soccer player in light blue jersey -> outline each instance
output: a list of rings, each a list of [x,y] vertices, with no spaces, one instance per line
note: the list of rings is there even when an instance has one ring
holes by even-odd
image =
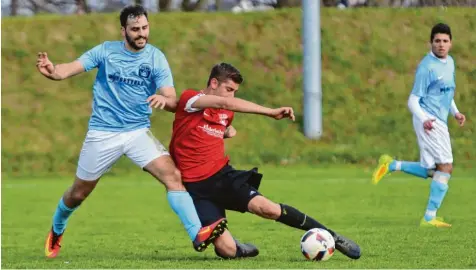
[[[93,87],[92,114],[90,118],[88,131],[82,147],[78,163],[75,180],[60,199],[53,217],[53,223],[45,244],[45,255],[50,258],[56,257],[60,249],[60,244],[69,217],[89,195],[93,191],[102,175],[106,173],[121,156],[125,155],[141,168],[149,173],[163,184],[167,190],[167,199],[174,212],[178,215],[197,251],[203,251],[217,236],[221,235],[226,227],[226,219],[221,219],[210,225],[202,228],[192,200],[182,183],[181,175],[166,149],[151,133],[149,117],[154,107],[174,112],[177,102],[171,71],[165,56],[158,48],[148,44],[149,28],[147,11],[140,5],[125,7],[120,14],[121,30],[124,41],[107,41],[86,52],[73,62],[53,65],[45,52],[38,53],[37,66],[40,73],[51,80],[63,80],[78,74],[97,68],[98,72]]]
[[[455,66],[453,58],[448,54],[452,44],[452,36],[450,26],[440,23],[432,27],[430,38],[431,50],[423,59],[417,67],[413,88],[408,101],[408,106],[413,115],[413,124],[420,150],[420,162],[412,162],[395,160],[388,155],[382,155],[379,160],[379,164],[374,172],[372,181],[375,185],[385,176],[394,171],[401,171],[425,179],[431,177],[430,193],[426,211],[420,223],[420,226],[448,228],[451,224],[444,222],[442,218],[436,216],[437,211],[440,207],[448,190],[448,183],[451,177],[453,159],[451,143],[447,123],[449,113],[451,113],[462,128],[466,120],[465,115],[459,112],[454,100],[455,86]]]

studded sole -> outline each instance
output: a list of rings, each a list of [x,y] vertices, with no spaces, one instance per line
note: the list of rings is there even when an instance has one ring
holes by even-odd
[[[211,237],[209,238],[198,246],[196,249],[198,252],[202,252],[217,238],[222,235],[227,227],[227,220],[223,220],[216,226],[212,233]]]

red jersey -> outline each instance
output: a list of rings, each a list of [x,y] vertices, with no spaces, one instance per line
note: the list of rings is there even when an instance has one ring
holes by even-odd
[[[180,97],[176,110],[175,117],[173,124],[173,132],[171,142],[169,148],[171,155],[181,173],[184,182],[194,182],[204,180],[216,173],[228,163],[229,157],[225,155],[224,138],[225,130],[230,126],[234,116],[234,112],[228,110],[208,108],[203,110],[190,107],[204,93],[189,89],[184,91]]]

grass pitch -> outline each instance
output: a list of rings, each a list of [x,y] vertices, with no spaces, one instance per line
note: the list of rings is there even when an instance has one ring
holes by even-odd
[[[337,252],[331,260],[319,263],[306,261],[300,252],[299,240],[303,232],[272,221],[261,219],[250,214],[228,213],[229,225],[232,232],[240,241],[251,242],[260,247],[260,255],[253,259],[226,261],[216,258],[212,247],[203,253],[195,252],[179,221],[167,204],[164,189],[147,174],[130,175],[120,177],[106,176],[87,200],[73,215],[69,222],[62,245],[62,251],[57,259],[45,259],[43,245],[51,223],[52,214],[62,193],[73,181],[68,178],[8,178],[2,180],[2,268],[472,268],[476,268],[475,227],[476,214],[474,170],[455,170],[447,196],[439,213],[454,226],[450,229],[424,229],[417,226],[426,206],[430,181],[395,173],[374,187],[370,182],[371,171],[367,169],[344,167],[318,168],[299,167],[283,168],[266,167],[261,170],[265,174],[261,187],[261,192],[277,202],[287,203],[314,217],[328,226],[353,239],[362,246],[363,255],[360,260],[353,261]]]

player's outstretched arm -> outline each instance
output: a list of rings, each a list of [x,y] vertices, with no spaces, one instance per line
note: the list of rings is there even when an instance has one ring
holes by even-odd
[[[175,88],[171,86],[166,86],[168,87],[163,87],[159,89],[160,93],[166,98],[166,103],[164,109],[170,112],[175,112],[178,102],[178,100],[176,96],[176,92]]]
[[[151,108],[158,108],[163,109],[170,112],[175,112],[176,110],[177,105],[178,101],[176,97],[176,95],[175,88],[171,86],[166,86],[168,87],[161,87],[158,92],[160,93],[151,96],[146,100]]]
[[[203,95],[198,98],[192,105],[193,108],[201,109],[212,108],[219,108],[237,112],[257,114],[268,116],[277,119],[289,118],[294,121],[295,119],[294,113],[292,107],[283,107],[274,109],[262,106],[239,98],[229,97],[222,97],[214,95]]]
[[[39,72],[46,77],[52,80],[63,80],[83,72],[85,71],[83,66],[78,60],[68,63],[53,65],[53,63],[49,60],[46,52],[39,52],[36,65]]]

